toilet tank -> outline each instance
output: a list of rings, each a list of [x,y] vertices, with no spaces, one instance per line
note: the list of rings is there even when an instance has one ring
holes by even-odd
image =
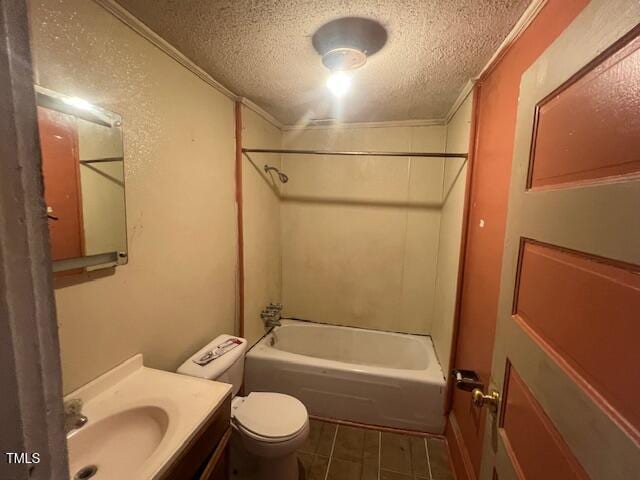
[[[244,358],[247,347],[247,340],[243,338],[227,335],[220,335],[195,353],[180,366],[177,371],[178,373],[201,378],[218,381],[231,384],[233,396],[237,394],[242,384],[244,369]],[[207,361],[211,356],[216,354],[218,347],[230,341],[238,341],[238,344],[216,358]]]

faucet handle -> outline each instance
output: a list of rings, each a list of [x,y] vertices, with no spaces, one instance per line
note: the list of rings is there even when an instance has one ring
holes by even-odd
[[[82,414],[83,401],[79,398],[72,398],[65,402],[64,403],[64,430],[66,435],[68,435],[73,431],[83,427],[88,421],[87,416]]]
[[[65,415],[73,416],[74,415],[80,415],[82,410],[83,404],[82,399],[78,398],[73,398],[64,402],[64,411]]]
[[[280,311],[283,309],[283,305],[280,303],[270,303],[268,307],[266,308],[269,310],[275,310]]]

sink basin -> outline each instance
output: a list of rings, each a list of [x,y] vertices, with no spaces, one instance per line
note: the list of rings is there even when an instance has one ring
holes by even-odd
[[[166,411],[156,406],[141,406],[119,412],[101,419],[95,423],[89,422],[83,427],[71,433],[68,439],[68,445],[70,464],[71,477],[85,467],[93,465],[97,468],[96,474],[86,477],[79,474],[78,478],[112,479],[131,478],[135,472],[154,452],[163,440],[169,424],[169,417]],[[120,447],[127,444],[127,448]]]
[[[231,393],[231,385],[153,369],[144,366],[142,355],[138,354],[64,397],[65,402],[75,400],[81,403],[81,413],[88,418],[87,423],[67,436],[71,480],[167,480],[172,464],[189,446],[190,441]]]

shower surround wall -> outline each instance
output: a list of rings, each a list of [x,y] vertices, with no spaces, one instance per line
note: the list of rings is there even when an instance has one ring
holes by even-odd
[[[280,191],[281,185],[263,170],[265,164],[281,168],[280,155],[252,154],[242,157],[243,224],[244,228],[243,242],[244,248],[244,295],[245,303],[244,314],[245,336],[252,345],[265,334],[264,326],[259,313],[271,302],[277,303],[281,301],[282,280],[281,273],[280,204]],[[242,106],[242,140],[244,148],[280,148],[282,137],[282,131],[248,108]]]
[[[282,165],[290,180],[282,189],[281,205],[282,245],[282,296],[286,314],[298,318],[334,324],[401,332],[431,334],[443,193],[444,159],[434,158],[283,155]],[[423,126],[310,128],[283,132],[283,147],[294,149],[371,150],[386,151],[444,151],[446,143],[446,125]]]
[[[443,205],[440,226],[440,233],[438,259],[436,274],[435,297],[431,332],[435,348],[444,373],[448,375],[454,327],[460,253],[462,236],[464,203],[467,180],[467,159],[450,158],[445,162],[444,173]],[[470,94],[462,103],[447,125],[446,152],[467,153],[469,148],[472,108],[472,95]]]

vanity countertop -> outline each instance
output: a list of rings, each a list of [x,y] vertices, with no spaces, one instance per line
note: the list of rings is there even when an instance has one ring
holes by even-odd
[[[81,469],[94,464],[98,470],[92,478],[97,480],[119,478],[147,480],[159,477],[222,404],[231,391],[231,385],[177,374],[145,367],[140,353],[65,397],[65,401],[79,398],[83,401],[82,414],[89,418],[86,425],[68,435],[69,458],[71,478]]]

